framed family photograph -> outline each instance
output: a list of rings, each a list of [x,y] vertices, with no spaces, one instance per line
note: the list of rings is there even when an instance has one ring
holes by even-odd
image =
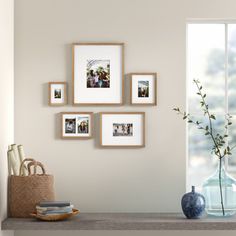
[[[145,147],[145,112],[101,112],[100,115],[100,145],[104,147]]]
[[[93,113],[91,112],[63,112],[62,114],[61,112],[62,120],[62,138],[70,138],[85,139],[92,138],[93,120]]]
[[[59,106],[67,104],[67,83],[65,82],[50,82],[48,83],[49,99],[49,105],[54,106]]]
[[[151,105],[155,106],[157,103],[157,73],[131,73],[130,76],[130,84],[131,104],[134,105]]]
[[[73,105],[120,105],[123,103],[124,83],[124,43],[79,43],[73,45]]]

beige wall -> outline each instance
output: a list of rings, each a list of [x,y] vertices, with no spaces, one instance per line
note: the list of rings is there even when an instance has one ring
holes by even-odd
[[[17,0],[15,4],[15,141],[24,145],[27,154],[45,163],[49,172],[55,174],[57,194],[58,199],[70,199],[81,211],[92,212],[169,212],[180,211],[180,199],[185,190],[186,183],[185,138],[185,124],[172,112],[173,105],[185,106],[185,52],[186,44],[185,40],[186,20],[190,18],[235,18],[235,0],[182,0],[178,1],[164,0],[90,0]],[[71,107],[72,67],[71,42],[125,42],[125,72],[160,72],[160,78],[158,84],[158,107],[132,107],[127,104],[121,107]],[[98,122],[96,118],[95,139],[87,141],[71,140],[61,140],[59,136],[60,132],[60,122],[58,113],[65,111],[82,111],[98,112],[103,111],[145,111],[147,116],[146,123],[146,149],[103,149],[98,147]],[[70,105],[63,107],[48,107],[47,102],[47,85],[48,81],[65,81],[69,82]]]
[[[14,95],[13,97],[14,89],[14,80],[13,76],[14,72],[13,50],[14,14],[13,8],[14,6],[14,0],[0,0],[0,165],[1,169],[0,174],[0,221],[7,217],[7,174],[7,149],[9,144],[13,143],[14,129],[14,121],[13,123],[14,111]],[[11,232],[4,232],[0,230],[0,236],[9,236],[14,234]]]
[[[184,125],[171,110],[174,105],[185,103],[185,18],[174,10],[170,9],[166,1],[111,1],[105,0],[95,1],[67,0],[63,1],[33,0],[16,1],[15,24],[15,58],[16,62],[15,71],[15,122],[16,142],[24,145],[27,153],[44,162],[48,170],[55,175],[56,181],[57,196],[61,199],[69,199],[83,211],[128,212],[178,211],[180,198],[185,189],[185,152]],[[127,105],[120,107],[74,107],[70,105],[62,107],[48,107],[47,102],[47,81],[67,81],[69,85],[69,92],[71,96],[72,78],[71,62],[72,52],[71,43],[80,41],[119,42],[125,42],[125,72],[160,72],[160,78],[158,84],[158,107],[134,107]],[[98,112],[103,111],[145,111],[147,116],[146,123],[146,148],[140,149],[103,149],[98,147],[98,123],[96,122],[95,139],[83,141],[79,140],[61,140],[59,136],[60,126],[58,113],[65,111],[82,111]],[[171,201],[166,201],[166,195],[170,196]]]

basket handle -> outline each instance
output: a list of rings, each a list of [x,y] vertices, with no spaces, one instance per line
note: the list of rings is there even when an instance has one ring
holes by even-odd
[[[19,175],[21,175],[22,177],[23,173],[22,175],[23,171],[24,163],[26,162],[30,162],[34,161],[32,162],[36,161],[32,158],[25,158],[21,163],[19,171]]]
[[[37,173],[37,166],[38,166],[40,167],[42,171],[42,175],[45,175],[46,173],[44,166],[42,163],[34,160],[35,161],[31,161],[28,165],[28,167],[27,165],[29,175],[34,175],[38,174]],[[32,174],[31,171],[31,166],[34,166],[34,173]]]

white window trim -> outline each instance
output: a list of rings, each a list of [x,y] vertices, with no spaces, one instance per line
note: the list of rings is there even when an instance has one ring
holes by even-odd
[[[236,19],[196,19],[192,18],[187,20],[186,25],[186,83],[185,85],[187,89],[186,90],[186,102],[185,104],[187,112],[189,109],[188,99],[189,95],[188,86],[189,80],[188,51],[188,28],[189,24],[224,24],[225,26],[225,79],[225,115],[229,113],[228,100],[228,25],[231,24],[236,24]],[[189,125],[186,121],[186,174],[186,191],[189,186],[190,186],[188,181],[190,180],[188,178],[189,174],[189,140],[188,142],[189,136],[189,131],[188,127]],[[226,157],[225,162],[225,166],[227,170],[228,168],[228,160]],[[218,112],[214,113],[218,115]],[[197,113],[191,113],[194,115]]]

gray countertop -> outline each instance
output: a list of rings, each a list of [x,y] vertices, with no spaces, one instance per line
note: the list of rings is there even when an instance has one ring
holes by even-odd
[[[174,213],[81,213],[81,214],[68,220],[56,222],[45,222],[30,218],[7,218],[2,223],[2,230],[236,230],[236,217],[222,218],[216,218],[204,217],[201,219],[190,220],[185,218],[182,214]]]

